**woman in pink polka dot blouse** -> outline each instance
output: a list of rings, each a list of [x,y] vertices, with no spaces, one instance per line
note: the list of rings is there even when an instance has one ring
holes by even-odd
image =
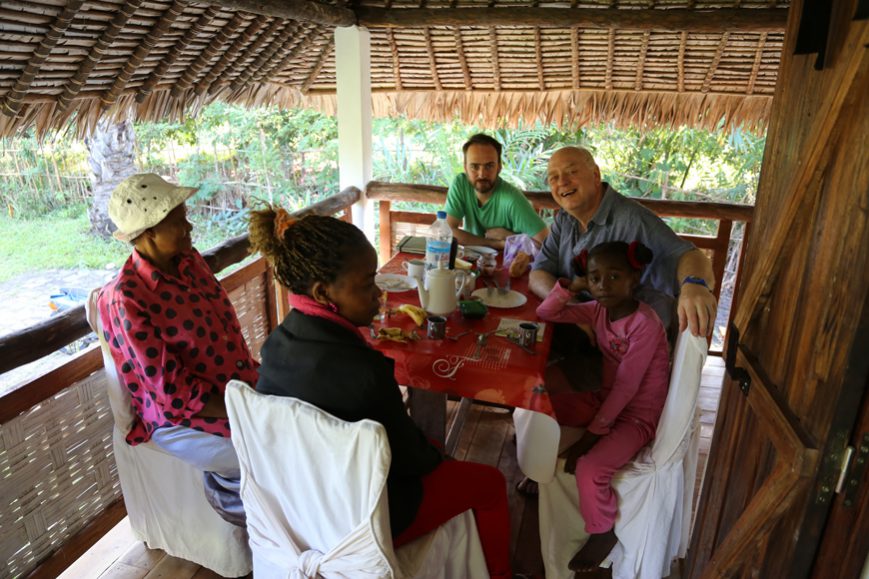
[[[152,173],[130,176],[115,189],[109,203],[109,215],[118,228],[114,237],[133,244],[133,251],[116,278],[102,289],[97,303],[104,333],[121,380],[130,392],[136,418],[125,440],[133,446],[151,440],[158,446],[209,473],[215,473],[223,488],[239,478],[238,461],[232,446],[224,399],[225,384],[233,378],[256,384],[258,366],[245,343],[237,316],[228,296],[200,254],[192,246],[184,201],[196,190],[172,185]]]

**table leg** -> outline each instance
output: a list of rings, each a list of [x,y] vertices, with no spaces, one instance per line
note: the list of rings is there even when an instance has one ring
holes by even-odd
[[[446,442],[446,407],[447,397],[446,393],[433,392],[420,389],[408,388],[408,397],[410,413],[414,421],[427,437],[442,444]]]
[[[470,411],[473,401],[472,399],[463,397],[460,402],[459,407],[450,426],[446,440],[444,450],[447,455],[453,456],[458,445],[463,427],[466,419]]]

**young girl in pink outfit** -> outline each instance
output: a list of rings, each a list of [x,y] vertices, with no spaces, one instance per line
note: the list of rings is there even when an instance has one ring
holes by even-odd
[[[552,395],[559,421],[564,425],[588,427],[582,437],[562,454],[566,459],[565,471],[576,474],[581,513],[590,539],[568,564],[572,571],[592,571],[603,561],[617,542],[614,525],[618,509],[616,496],[611,486],[612,476],[653,438],[668,392],[669,372],[668,346],[663,325],[656,313],[647,305],[634,297],[644,265],[652,260],[652,252],[640,243],[608,242],[596,246],[587,254],[584,250],[574,261],[578,276],[572,281],[560,279],[537,310],[538,317],[548,321],[584,324],[593,328],[598,347],[603,355],[603,376],[601,390]],[[586,288],[595,300],[583,303],[569,303],[576,292]]]

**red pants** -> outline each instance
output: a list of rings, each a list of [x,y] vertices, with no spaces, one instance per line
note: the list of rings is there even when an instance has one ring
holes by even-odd
[[[397,548],[435,529],[468,509],[473,509],[475,519],[489,573],[492,578],[512,577],[509,555],[510,524],[505,479],[497,468],[475,463],[452,460],[443,461],[433,472],[422,478],[424,491],[423,499],[416,516],[410,526],[394,539],[393,544]]]
[[[611,486],[612,477],[634,457],[639,450],[655,437],[654,427],[637,418],[620,416],[607,434],[601,437],[587,453],[579,458],[576,464],[576,482],[579,495],[579,510],[585,522],[585,531],[592,534],[606,533],[613,528],[618,510],[617,497]],[[553,395],[552,402],[559,423],[568,426],[586,426],[594,419],[602,401],[595,392],[576,392]]]

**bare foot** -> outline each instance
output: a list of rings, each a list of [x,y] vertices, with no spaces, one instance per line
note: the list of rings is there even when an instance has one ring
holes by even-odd
[[[585,545],[573,556],[568,565],[569,569],[575,572],[587,572],[596,570],[609,554],[618,541],[613,529],[607,532],[599,534],[591,534]]]
[[[516,490],[521,494],[527,496],[537,496],[539,493],[538,483],[534,481],[527,477],[525,477],[516,484]]]

